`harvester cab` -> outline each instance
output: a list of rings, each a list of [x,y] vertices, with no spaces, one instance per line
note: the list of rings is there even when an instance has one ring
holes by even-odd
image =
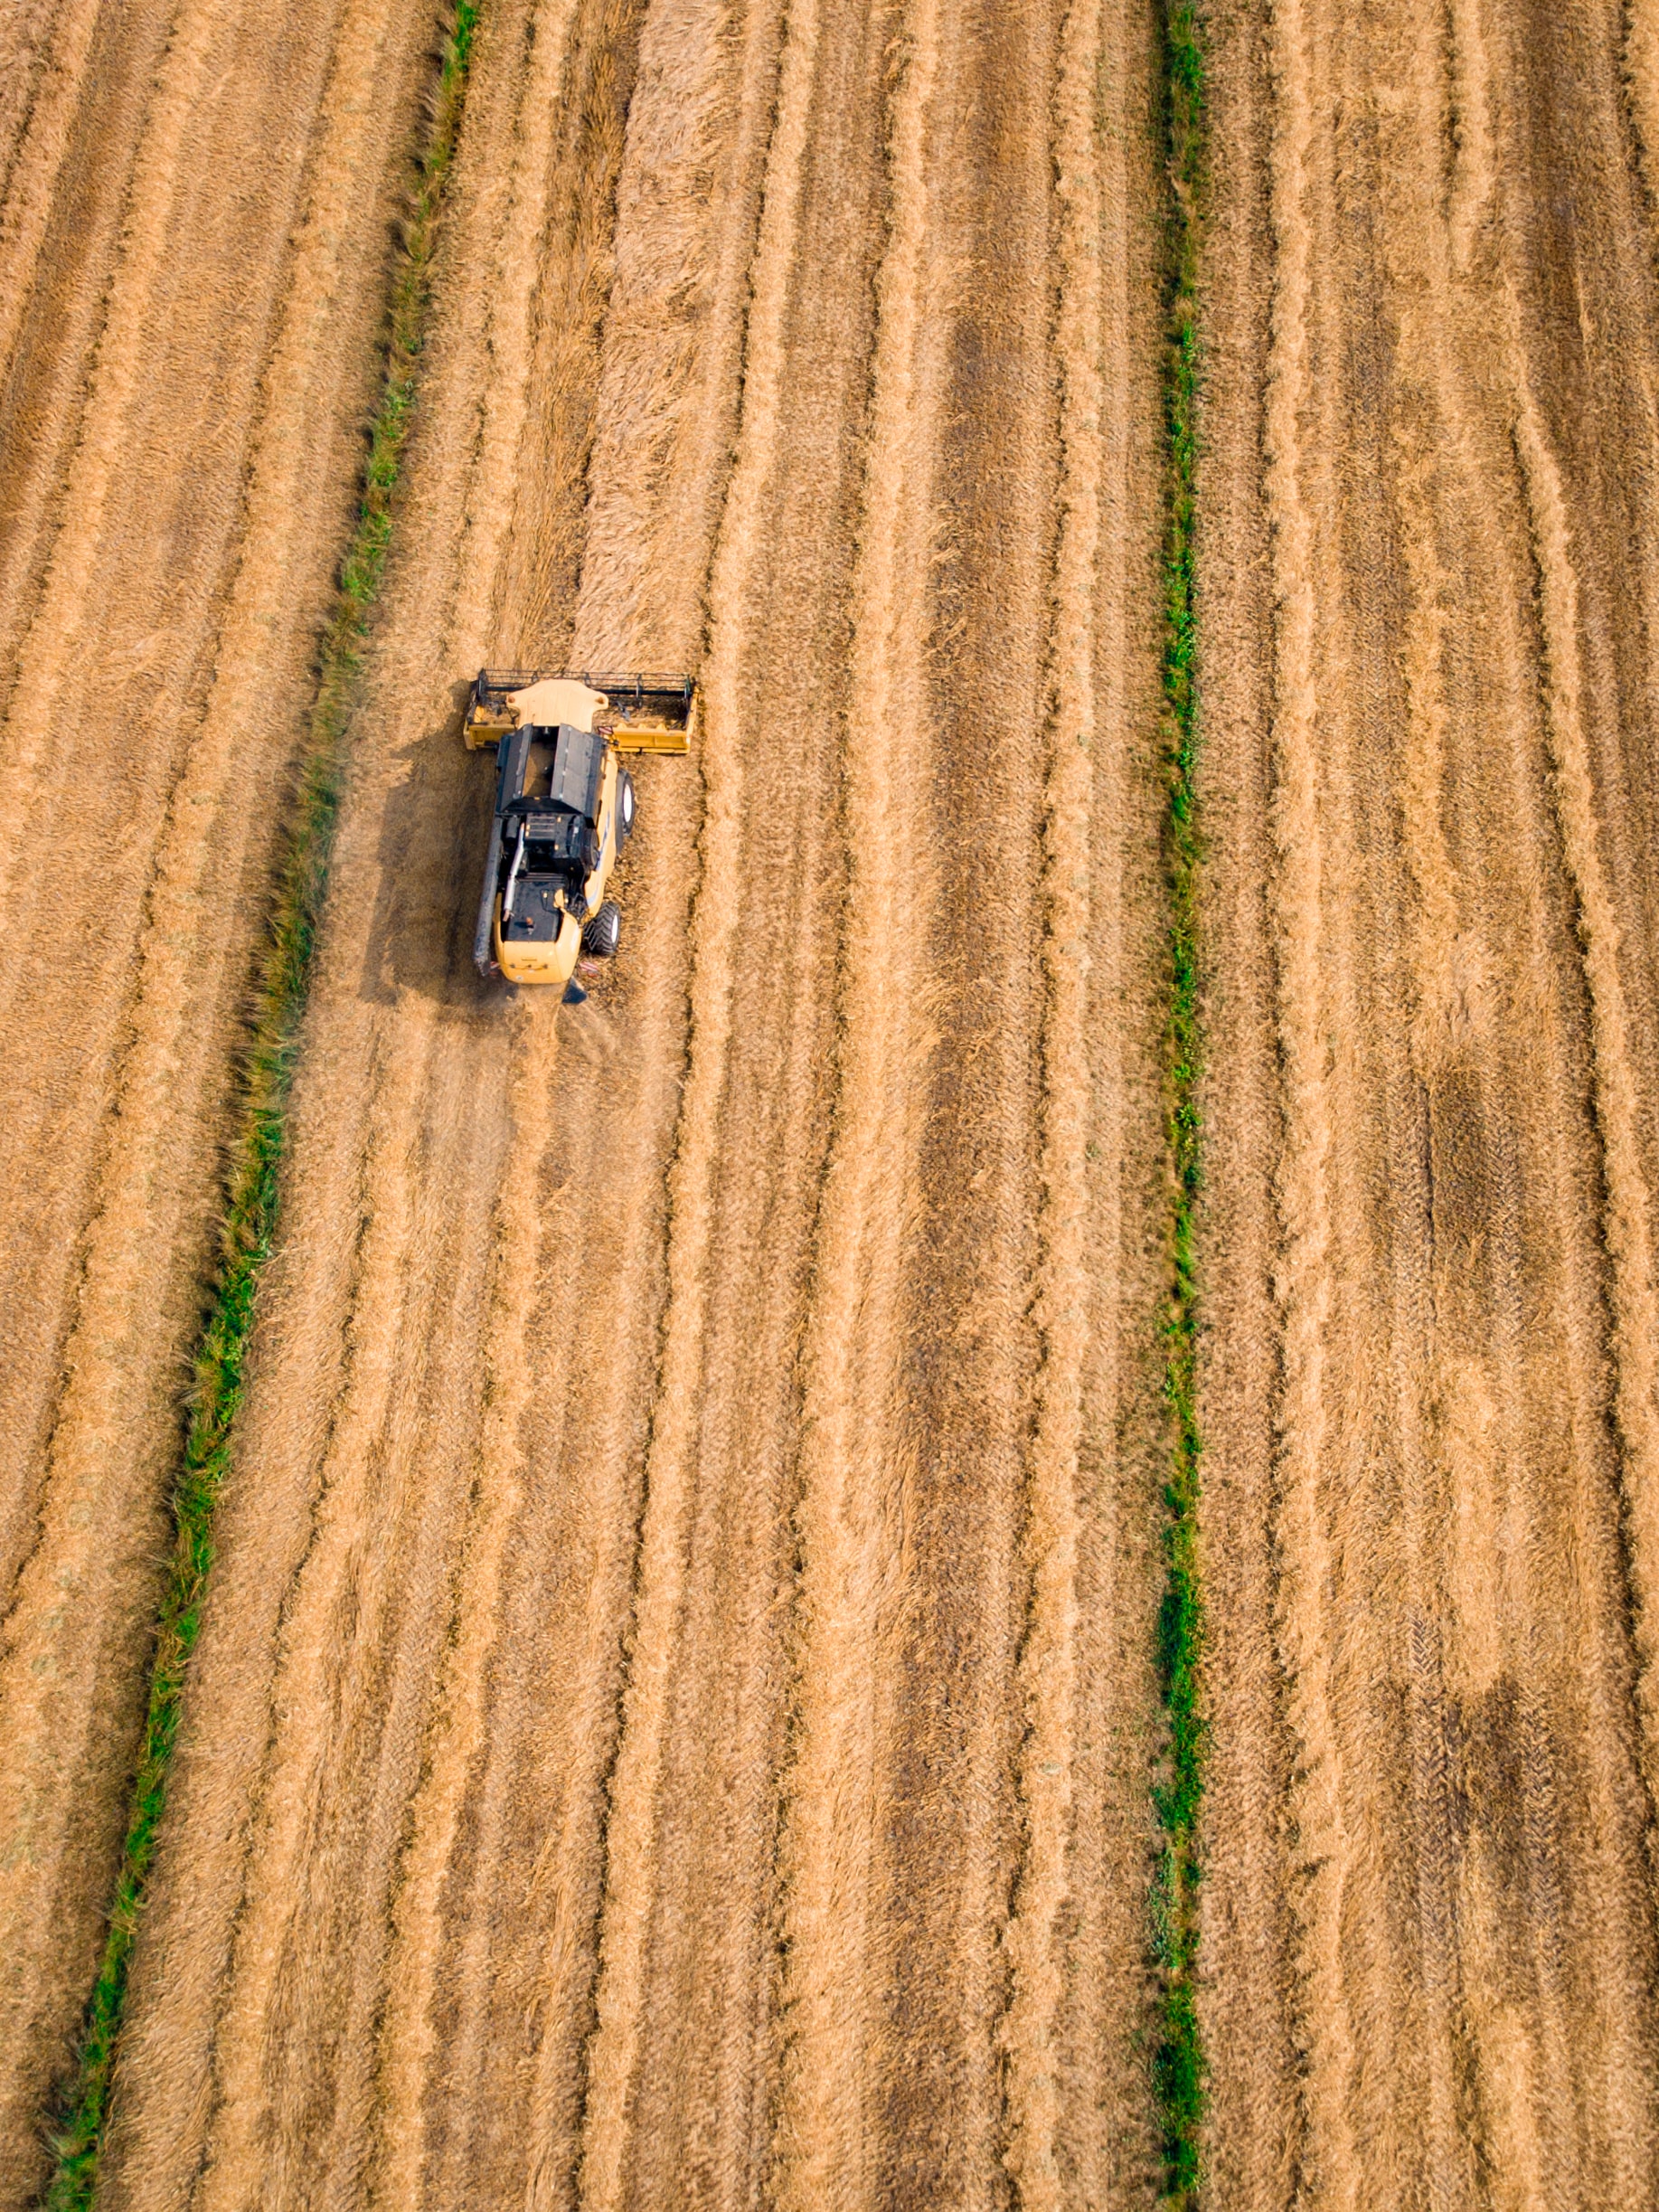
[[[580,955],[608,959],[618,950],[620,918],[616,903],[606,895],[610,874],[634,824],[635,791],[621,753],[688,752],[695,725],[697,694],[690,676],[483,670],[476,680],[463,730],[468,748],[497,752],[495,798],[473,954],[481,975],[500,974],[514,984],[557,985],[572,999],[584,996],[573,977]]]

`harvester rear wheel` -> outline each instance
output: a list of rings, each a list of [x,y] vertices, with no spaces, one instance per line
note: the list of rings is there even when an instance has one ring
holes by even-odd
[[[615,902],[606,899],[585,926],[581,939],[582,950],[590,957],[608,959],[615,956],[619,944],[620,924],[619,910]]]

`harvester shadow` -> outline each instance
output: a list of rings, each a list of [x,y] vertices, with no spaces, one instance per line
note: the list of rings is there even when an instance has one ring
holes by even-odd
[[[470,685],[460,682],[452,688],[450,714],[395,756],[408,770],[387,794],[378,840],[378,880],[360,977],[359,999],[390,1005],[410,990],[464,1018],[475,1014],[482,1001],[506,987],[483,983],[473,966],[472,953],[480,883],[487,845],[495,774],[493,754],[467,751],[458,733]]]

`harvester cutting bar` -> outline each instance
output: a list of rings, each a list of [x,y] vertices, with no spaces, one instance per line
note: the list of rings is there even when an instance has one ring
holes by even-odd
[[[697,694],[693,677],[676,673],[484,669],[478,673],[467,716],[465,733],[468,744],[476,748],[496,743],[504,733],[517,726],[513,695],[546,680],[577,681],[603,695],[607,704],[594,722],[618,752],[685,752],[689,748]]]

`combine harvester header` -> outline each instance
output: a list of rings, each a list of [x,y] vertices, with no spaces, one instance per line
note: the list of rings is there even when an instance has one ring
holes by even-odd
[[[513,983],[559,985],[572,1002],[586,996],[573,979],[578,957],[613,958],[619,941],[619,909],[605,894],[608,880],[634,823],[633,780],[616,756],[624,753],[686,753],[696,728],[697,691],[689,675],[483,670],[476,678],[463,729],[469,749],[496,748],[495,799],[475,941],[475,961],[483,976],[499,973]]]

